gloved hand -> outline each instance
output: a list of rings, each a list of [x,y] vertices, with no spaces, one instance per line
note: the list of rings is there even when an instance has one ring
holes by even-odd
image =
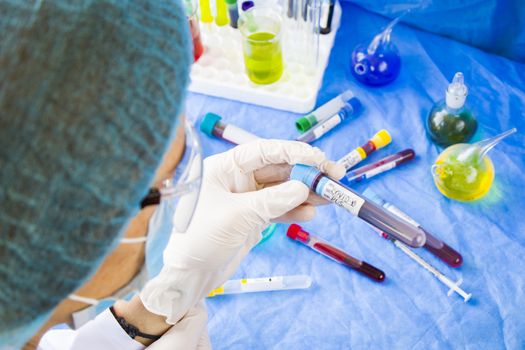
[[[207,314],[204,302],[200,302],[185,315],[182,320],[168,330],[160,339],[156,341],[147,348],[149,350],[186,350],[190,349],[203,350],[210,350],[212,349],[207,330]]]
[[[312,205],[318,202],[309,196],[309,189],[300,181],[287,181],[291,164],[299,163],[318,167],[322,171],[335,178],[341,178],[345,173],[343,167],[327,160],[323,152],[304,143],[292,141],[259,140],[238,146],[227,152],[209,157],[204,162],[203,181],[198,203],[191,223],[185,233],[173,232],[164,253],[164,266],[161,272],[145,286],[140,296],[145,307],[149,311],[166,317],[169,324],[176,324],[185,313],[212,290],[226,281],[236,270],[242,259],[261,238],[260,232],[272,221],[292,220],[301,221],[313,217],[314,211]]]

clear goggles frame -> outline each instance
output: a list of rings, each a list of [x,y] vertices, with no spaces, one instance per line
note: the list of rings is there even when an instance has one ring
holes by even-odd
[[[178,232],[186,232],[194,213],[198,200],[201,187],[203,170],[203,157],[201,144],[198,135],[196,131],[189,121],[184,120],[185,140],[185,145],[182,157],[171,178],[163,180],[160,186],[159,191],[161,195],[161,201],[167,201],[168,205],[172,208],[174,213],[173,222],[173,228]]]

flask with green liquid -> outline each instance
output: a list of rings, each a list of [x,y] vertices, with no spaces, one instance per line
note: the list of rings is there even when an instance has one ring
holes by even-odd
[[[495,176],[494,167],[492,162],[487,153],[504,138],[516,132],[515,128],[496,136],[473,144],[466,144],[462,143],[453,145],[445,149],[438,157],[435,163],[432,167],[432,173],[435,185],[442,194],[449,198],[460,201],[473,201],[481,198],[487,194],[491,187]]]
[[[468,142],[474,134],[477,128],[477,122],[471,111],[465,105],[466,100],[468,93],[468,89],[464,82],[464,77],[461,72],[457,72],[454,77],[452,83],[447,87],[445,100],[440,101],[435,104],[428,115],[427,122],[427,130],[433,142],[440,146],[445,147],[458,143]]]

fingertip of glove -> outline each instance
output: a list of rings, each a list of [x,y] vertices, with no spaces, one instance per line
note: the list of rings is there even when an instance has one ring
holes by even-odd
[[[336,179],[338,180],[344,177],[346,173],[346,170],[343,165],[332,161],[328,161],[323,162],[320,167],[320,170],[325,173],[331,177]]]
[[[313,219],[316,215],[316,209],[314,206],[310,205],[304,205],[299,209],[297,214],[296,221],[300,222],[309,221]]]
[[[309,192],[309,188],[303,183],[297,180],[292,180],[288,181],[288,189],[295,194],[299,196],[304,197],[304,202],[308,198]]]

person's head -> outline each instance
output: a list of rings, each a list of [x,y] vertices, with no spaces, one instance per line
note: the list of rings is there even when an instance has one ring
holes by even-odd
[[[180,5],[175,1],[81,0],[59,0],[33,1],[0,1],[0,139],[0,322],[0,344],[9,339],[18,344],[33,333],[57,303],[82,284],[112,248],[129,219],[138,209],[137,204],[145,194],[168,143],[181,110],[191,57],[187,20]]]

